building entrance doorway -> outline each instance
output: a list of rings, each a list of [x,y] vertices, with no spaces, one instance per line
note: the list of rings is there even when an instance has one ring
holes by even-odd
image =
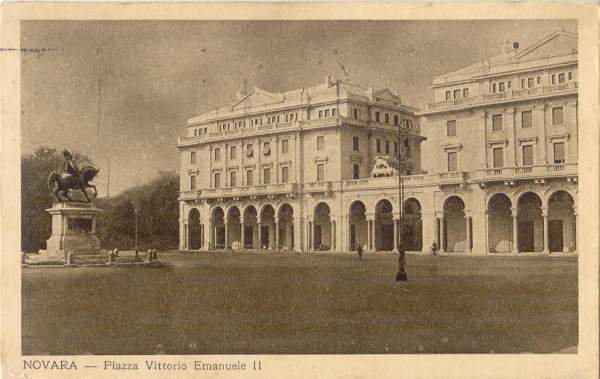
[[[380,227],[380,231],[381,235],[378,248],[385,251],[390,251],[394,249],[394,224],[382,224]]]
[[[550,237],[549,240],[549,252],[562,252],[564,247],[563,240],[563,224],[562,220],[548,220],[548,232]]]
[[[264,247],[269,248],[269,242],[270,238],[269,233],[269,226],[261,226],[261,239],[260,244],[262,249]]]
[[[315,225],[314,228],[314,249],[316,250],[320,250],[322,243],[322,230],[321,225]]]
[[[518,247],[519,251],[526,252],[534,252],[534,225],[533,221],[519,221],[518,226]]]
[[[244,248],[253,248],[253,227],[244,226],[244,240],[245,244]]]

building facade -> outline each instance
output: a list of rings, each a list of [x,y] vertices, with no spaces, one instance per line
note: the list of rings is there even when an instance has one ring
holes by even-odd
[[[446,253],[511,254],[533,252],[576,252],[577,178],[577,36],[564,32],[557,32],[522,50],[515,44],[505,48],[504,54],[433,79],[433,101],[419,111],[402,103],[398,95],[386,89],[365,88],[329,78],[317,86],[281,93],[270,93],[256,88],[249,93],[240,93],[233,103],[188,120],[187,136],[177,141],[181,154],[180,249],[262,249],[308,251],[351,251],[359,243],[368,251],[396,250],[401,236],[406,250],[429,252],[433,241]],[[395,155],[400,152],[403,163],[403,205],[401,210]]]

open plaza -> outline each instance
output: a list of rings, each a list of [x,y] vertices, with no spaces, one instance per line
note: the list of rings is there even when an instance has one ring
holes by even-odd
[[[577,263],[576,258],[521,257],[470,257],[409,255],[407,265],[409,282],[400,285],[394,282],[398,255],[384,253],[366,254],[361,261],[351,254],[249,253],[215,251],[202,253],[159,252],[159,258],[169,268],[29,268],[22,271],[22,349],[24,355],[117,354],[194,354],[422,353],[550,353],[572,348],[578,344]]]

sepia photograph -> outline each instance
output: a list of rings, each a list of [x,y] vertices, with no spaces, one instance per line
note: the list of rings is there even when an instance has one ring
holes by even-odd
[[[599,253],[581,249],[585,226],[579,219],[587,200],[580,196],[582,129],[589,128],[580,97],[581,20],[565,12],[564,17],[455,19],[284,19],[275,17],[239,19],[19,19],[18,49],[2,48],[18,60],[20,99],[18,153],[20,178],[2,177],[18,184],[20,213],[15,213],[20,247],[18,276],[20,370],[39,375],[54,371],[80,370],[77,375],[160,371],[229,375],[243,371],[262,372],[266,356],[360,356],[522,354],[576,358],[581,351],[582,281],[582,255]],[[105,356],[84,367],[76,357]]]

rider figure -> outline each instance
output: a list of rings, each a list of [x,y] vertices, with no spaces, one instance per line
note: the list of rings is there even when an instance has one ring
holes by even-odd
[[[79,180],[80,180],[80,174],[79,170],[77,166],[74,162],[74,159],[72,155],[67,149],[63,150],[64,162],[64,171],[68,173]]]

